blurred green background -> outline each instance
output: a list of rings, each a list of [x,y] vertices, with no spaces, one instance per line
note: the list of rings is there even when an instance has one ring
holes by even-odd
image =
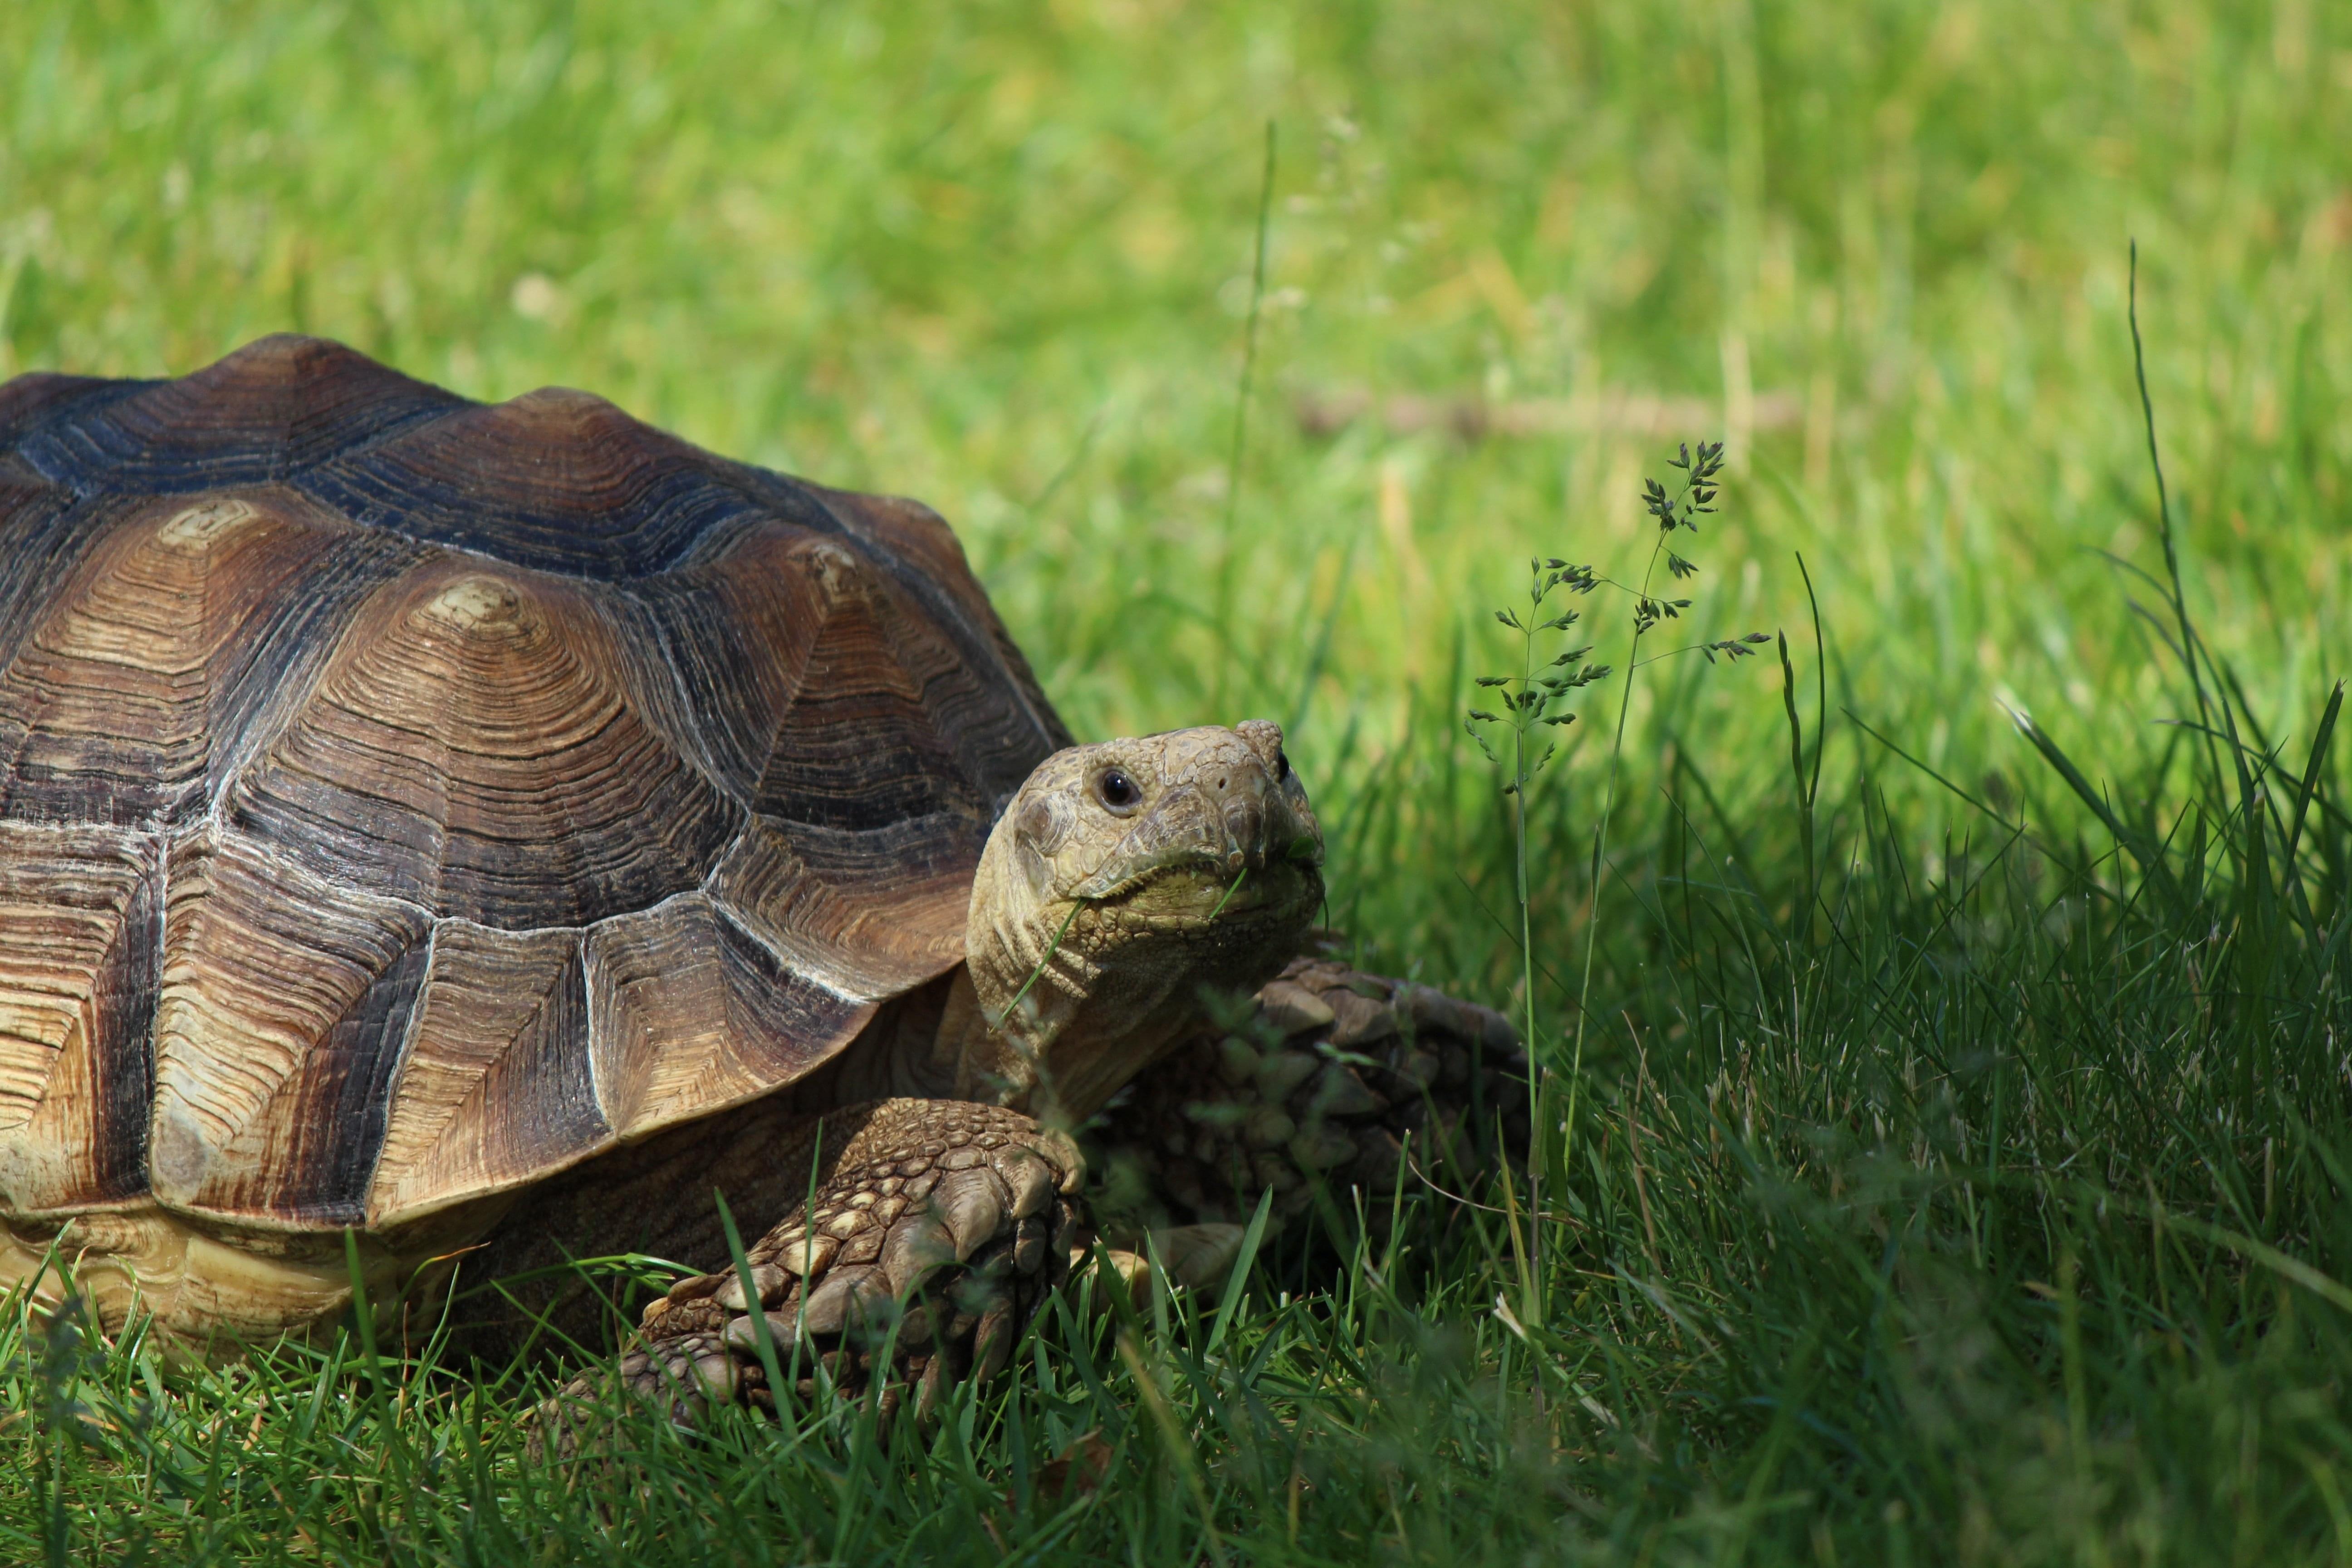
[[[1831,724],[1818,883],[1774,664],[1659,663],[1635,689],[1575,1152],[1549,1340],[1489,1312],[1526,1278],[1475,1205],[1455,1212],[1413,1300],[1364,1272],[1239,1314],[1245,1372],[1208,1356],[1166,1384],[1247,1562],[1465,1559],[1873,1561],[2352,1561],[2341,1458],[2347,1267],[2339,979],[2347,832],[2332,773],[2301,855],[2330,868],[2299,948],[2231,815],[2258,802],[2208,787],[2174,873],[2110,850],[2002,711],[2024,709],[2154,837],[2172,830],[2192,764],[2152,621],[2163,557],[2126,319],[2130,247],[2190,613],[2291,764],[2351,652],[2352,6],[2316,0],[1391,3],[749,4],[749,0],[254,5],[17,0],[0,8],[0,370],[177,375],[271,330],[324,333],[478,398],[570,384],[729,455],[938,506],[1081,735],[1267,714],[1286,721],[1332,841],[1334,916],[1385,963],[1507,1004],[1518,966],[1496,783],[1460,729],[1472,676],[1517,657],[1492,616],[1537,552],[1637,574],[1652,542],[1639,492],[1681,440],[1730,442],[1723,510],[1696,542],[1690,640],[1788,628],[1810,728],[1814,657],[1800,552],[1821,595]],[[800,1435],[668,1493],[505,1500],[520,1394],[444,1378],[370,1428],[344,1363],[281,1352],[170,1403],[148,1362],[106,1373],[160,1417],[146,1458],[57,1461],[60,1415],[23,1441],[0,1537],[64,1557],[73,1488],[92,1539],[159,1519],[225,1557],[406,1560],[404,1531],[473,1562],[770,1552],[873,1560],[893,1550],[992,1562],[1005,1474],[1140,1407],[1142,1384],[1055,1385],[1056,1351],[956,1459],[925,1471]],[[1537,973],[1574,975],[1617,691],[1605,686],[1535,798]],[[1197,1561],[1202,1541],[1170,1468],[1051,1546],[1066,1561]],[[2007,841],[1838,715],[1845,708],[2021,825]],[[56,1370],[19,1321],[4,1339],[10,1400],[58,1399]],[[1544,988],[1540,1047],[1565,1066],[1569,986]],[[1318,1415],[1248,1437],[1226,1396]],[[1623,603],[1599,598],[1595,658],[1622,660]],[[1563,1399],[1530,1421],[1520,1400],[1546,1356]]]
[[[1375,777],[1418,812],[1475,805],[1438,773],[1456,742],[1456,657],[1500,658],[1486,616],[1531,551],[1619,563],[1643,548],[1637,486],[1680,438],[1730,437],[1734,489],[1701,560],[1698,628],[1710,636],[1803,622],[1798,550],[1820,584],[1842,701],[1970,778],[2015,757],[1998,693],[2091,752],[2145,731],[2151,672],[2107,552],[2158,564],[2125,319],[2127,241],[2139,240],[2150,378],[2203,610],[2261,704],[2300,710],[2342,663],[2349,449],[2336,422],[2352,357],[2352,11],[2324,4],[19,4],[0,10],[0,369],[179,374],[268,330],[322,332],[478,398],[579,385],[716,449],[839,484],[921,496],[949,515],[1054,696],[1083,734],[1264,713],[1305,724],[1296,750],[1341,818]],[[1746,737],[1770,747],[1779,703],[1744,679],[1656,691],[1736,773]],[[1261,337],[1238,497],[1225,496],[1268,121],[1278,131]],[[1366,840],[1344,892],[1408,935],[1438,911],[1409,890],[1416,858]],[[1465,441],[1447,421],[1484,404],[1494,429]]]

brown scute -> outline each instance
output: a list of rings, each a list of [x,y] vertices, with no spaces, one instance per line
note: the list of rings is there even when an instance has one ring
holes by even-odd
[[[698,884],[742,816],[647,718],[636,690],[663,678],[639,645],[614,635],[593,586],[443,555],[377,595],[347,632],[335,660],[265,756],[230,785],[229,820],[317,874],[350,887],[394,890],[444,916],[508,929],[580,925],[647,906]]]
[[[150,1146],[151,1181],[166,1205],[221,1215],[325,1219],[320,1206],[338,1201],[352,1163],[370,1160],[383,1106],[363,1103],[404,1031],[397,1015],[414,1003],[430,920],[415,905],[340,888],[288,865],[255,845],[205,829],[175,847],[169,861],[162,994],[155,1024],[156,1090]]]
[[[461,548],[537,568],[610,582],[642,576],[675,566],[713,524],[759,508],[757,474],[741,471],[586,393],[550,386],[496,405],[470,405],[337,458],[303,477],[305,489],[362,521],[421,541]]]
[[[21,468],[0,461],[0,669],[5,668],[46,614],[52,595],[78,568],[82,558],[112,521],[131,509],[114,497],[83,503],[52,486],[18,482],[26,477]]]
[[[598,516],[628,510],[666,471],[705,468],[711,460],[696,447],[637,420],[601,396],[567,388],[544,387],[499,404],[466,408],[385,444],[371,454],[379,464],[406,469],[436,489],[457,489],[481,498],[486,511],[509,506],[556,515]]]
[[[665,648],[684,699],[698,716],[711,763],[724,787],[748,799],[773,747],[779,720],[803,676],[825,610],[810,558],[813,550],[841,553],[843,547],[787,524],[770,521],[740,536],[719,558],[631,586],[630,600],[648,620],[647,636]]]
[[[883,557],[912,565],[964,613],[970,624],[988,633],[991,654],[1006,668],[1030,721],[1047,734],[1050,751],[1067,747],[1075,742],[1044,695],[1026,659],[991,607],[950,526],[931,508],[908,498],[869,495],[820,489],[817,492],[856,537],[878,547]],[[1013,784],[1027,776],[1025,765]]]
[[[851,1000],[794,974],[701,895],[688,895],[643,914],[611,920],[589,931],[586,944],[595,1083],[604,1116],[625,1141],[735,1104],[806,1075],[852,1040],[876,1011],[873,1002]]]
[[[418,939],[391,955],[384,967],[308,1050],[259,1112],[218,1151],[208,1180],[196,1191],[191,1206],[220,1215],[258,1215],[310,1226],[364,1224],[364,1194],[390,1105],[389,1086],[398,1068],[430,957],[428,943]]]
[[[98,472],[115,489],[179,489],[280,479],[341,449],[464,403],[446,391],[406,377],[335,342],[292,334],[267,336],[184,378],[136,386],[121,397],[87,396],[41,421],[36,409],[26,453],[36,466],[70,482]]]
[[[759,821],[730,847],[706,886],[710,898],[764,944],[782,955],[796,972],[850,994],[878,998],[898,994],[941,973],[962,959],[971,881],[968,820],[959,817],[914,819],[898,825],[887,847],[863,842],[834,866],[812,865],[782,833]]]
[[[220,802],[231,775],[253,763],[307,703],[363,606],[384,584],[413,570],[427,552],[408,542],[338,524],[345,531],[330,548],[310,561],[289,586],[247,622],[227,651],[211,706],[209,761],[201,796],[188,803],[194,810],[210,811]]]
[[[0,432],[30,424],[58,406],[89,394],[121,384],[105,379],[44,372],[31,372],[0,384]]]
[[[201,786],[213,742],[212,720],[226,671],[240,661],[248,626],[270,603],[295,590],[306,570],[331,542],[331,535],[234,495],[155,503],[110,530],[44,605],[0,672],[0,819],[153,825]]]
[[[725,785],[778,820],[826,828],[868,828],[943,810],[986,817],[996,800],[1015,788],[1043,754],[1042,719],[1001,662],[972,663],[957,647],[980,625],[953,584],[937,584],[929,603],[898,580],[898,568],[852,542],[772,521],[740,533],[712,559],[629,589],[667,654],[687,702],[700,716],[710,761]]]
[[[1003,686],[992,689],[853,551],[828,543],[811,550],[806,558],[823,609],[807,659],[779,721],[753,799],[755,810],[778,822],[854,831],[877,830],[910,818],[961,811],[982,838],[994,805],[978,781],[987,774],[955,753],[958,741],[980,742],[1006,730]]]
[[[365,1223],[377,1229],[403,1223],[454,1203],[510,1188],[614,1141],[597,1103],[591,1061],[582,942],[574,931],[509,933],[450,921],[438,927],[413,1046],[394,1087],[391,1115],[367,1195]]]
[[[103,828],[34,826],[0,823],[0,1205],[12,1213],[50,1212],[134,1196],[144,1189],[144,1146],[151,1072],[148,1058],[160,921],[160,855],[152,838]]]

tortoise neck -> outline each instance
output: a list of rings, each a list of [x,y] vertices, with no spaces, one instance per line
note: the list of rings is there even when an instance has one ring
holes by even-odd
[[[1038,921],[1008,921],[1009,930],[974,931],[966,963],[950,992],[926,1073],[954,1098],[1003,1104],[1052,1122],[1075,1126],[1097,1110],[1121,1086],[1158,1057],[1198,1013],[1179,965],[1103,964],[1088,951],[1095,945],[1060,920],[1048,931]]]

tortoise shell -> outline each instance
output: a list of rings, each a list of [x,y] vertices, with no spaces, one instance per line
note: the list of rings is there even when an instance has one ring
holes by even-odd
[[[551,388],[487,406],[401,375],[335,343],[281,335],[175,382],[104,381],[35,374],[0,386],[0,1213],[34,1217],[152,1204],[240,1229],[384,1228],[538,1179],[610,1147],[774,1090],[844,1050],[883,1004],[961,961],[971,875],[1001,804],[1067,737],[940,519],[917,503],[844,493],[709,455],[584,394]]]

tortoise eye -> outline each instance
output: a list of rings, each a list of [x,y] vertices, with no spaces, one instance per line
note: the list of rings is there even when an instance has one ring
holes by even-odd
[[[1141,791],[1129,774],[1119,768],[1113,767],[1105,770],[1096,780],[1096,793],[1102,805],[1116,815],[1125,815],[1135,809],[1141,802]]]
[[[1277,783],[1289,779],[1291,770],[1286,750],[1278,747],[1276,759],[1276,773]]]

